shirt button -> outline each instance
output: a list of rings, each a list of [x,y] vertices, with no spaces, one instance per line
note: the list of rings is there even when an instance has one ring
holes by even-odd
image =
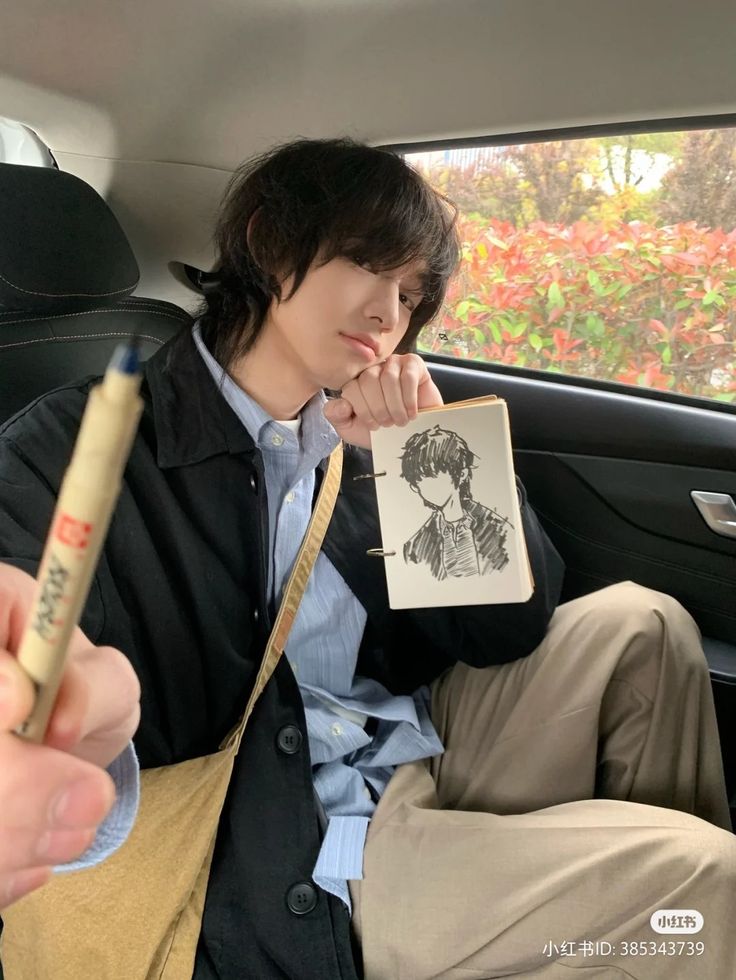
[[[278,434],[273,434],[271,437],[271,441],[274,446],[280,446],[284,443],[284,438]]]
[[[294,754],[298,752],[301,746],[302,740],[302,734],[299,728],[294,725],[287,725],[279,730],[276,740],[277,746],[282,753],[289,755]]]
[[[302,882],[294,885],[288,890],[286,897],[287,906],[292,913],[296,915],[303,915],[309,913],[316,907],[318,899],[317,892],[313,885],[307,882]]]
[[[333,723],[331,726],[331,730],[332,734],[336,736],[340,736],[343,732],[343,727],[338,723]]]

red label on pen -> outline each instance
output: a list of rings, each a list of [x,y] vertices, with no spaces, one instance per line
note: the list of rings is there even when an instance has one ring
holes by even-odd
[[[83,549],[87,547],[92,529],[92,524],[80,521],[66,514],[60,514],[56,526],[56,536],[59,541],[66,545],[74,548]]]

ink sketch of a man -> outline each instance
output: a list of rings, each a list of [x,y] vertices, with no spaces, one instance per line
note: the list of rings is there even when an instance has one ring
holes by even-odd
[[[471,472],[476,458],[465,441],[453,431],[443,429],[438,426],[412,435],[405,444],[401,458],[401,475],[431,511],[429,518],[404,545],[403,553],[406,564],[424,564],[436,579],[482,575],[503,569],[510,559],[505,548],[508,521],[473,499],[470,486]]]

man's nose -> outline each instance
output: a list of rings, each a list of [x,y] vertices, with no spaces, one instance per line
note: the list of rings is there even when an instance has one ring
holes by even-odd
[[[399,322],[400,314],[400,305],[398,284],[389,279],[376,275],[376,285],[368,302],[366,311],[369,317],[380,321],[380,328],[382,332],[388,332],[396,328]]]

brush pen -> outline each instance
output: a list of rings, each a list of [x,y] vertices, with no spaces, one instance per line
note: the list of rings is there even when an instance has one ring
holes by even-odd
[[[18,734],[33,742],[42,743],[62,677],[70,640],[87,599],[99,556],[120,491],[122,478],[143,407],[139,392],[141,381],[138,343],[135,339],[117,347],[101,382],[90,391],[69,465],[64,475],[39,569],[33,602],[17,654],[17,661],[31,679],[35,689],[34,705],[28,717],[17,730]]]

